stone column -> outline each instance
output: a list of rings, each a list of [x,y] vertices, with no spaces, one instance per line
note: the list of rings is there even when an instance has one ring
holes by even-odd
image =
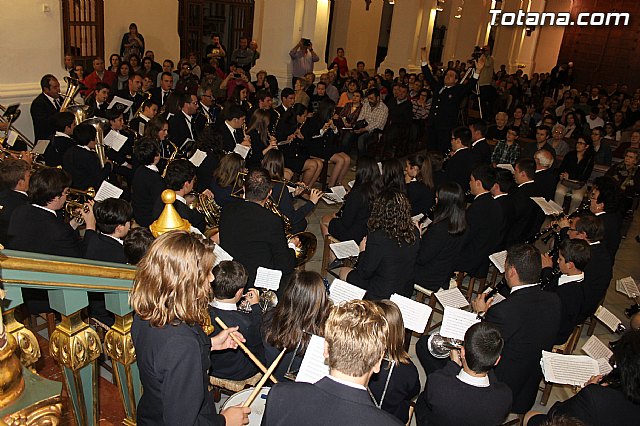
[[[499,25],[497,29],[493,53],[496,69],[499,69],[500,65],[505,64],[508,72],[512,73],[517,70],[518,58],[525,33],[525,26],[503,26]],[[512,13],[516,13],[520,10],[528,10],[529,0],[507,0],[503,2],[503,12]]]
[[[535,56],[541,31],[541,27],[537,26],[528,36],[526,33],[526,26],[523,39],[520,50],[517,57],[517,66],[522,69],[524,73],[531,75],[535,66]],[[545,9],[545,2],[531,2],[529,6],[529,12],[543,13]]]

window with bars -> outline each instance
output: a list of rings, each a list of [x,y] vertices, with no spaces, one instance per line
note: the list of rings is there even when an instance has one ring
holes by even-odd
[[[104,0],[62,0],[62,7],[64,46],[64,50],[65,54],[70,54],[74,56],[75,63],[83,65],[86,73],[91,72],[92,62],[93,58],[97,56],[104,57]]]

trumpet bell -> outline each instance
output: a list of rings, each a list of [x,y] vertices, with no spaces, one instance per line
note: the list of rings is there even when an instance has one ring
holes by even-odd
[[[317,249],[317,238],[313,233],[309,232],[301,232],[296,234],[288,236],[288,242],[290,242],[294,237],[298,237],[299,242],[296,246],[295,250],[296,258],[296,266],[300,266],[310,260],[314,255]]]
[[[439,333],[435,333],[430,335],[427,342],[427,347],[432,356],[436,358],[443,359],[448,357],[451,350],[456,349],[462,348],[463,342],[457,339],[445,337],[441,336]]]
[[[89,105],[72,105],[67,108],[67,111],[74,114],[76,126],[84,122],[94,115],[94,108]]]
[[[271,290],[266,290],[261,293],[260,297],[259,304],[263,313],[275,308],[278,303],[278,298],[275,292]]]

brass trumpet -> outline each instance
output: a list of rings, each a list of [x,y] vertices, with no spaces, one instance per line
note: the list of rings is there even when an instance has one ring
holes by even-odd
[[[278,298],[275,292],[271,290],[261,289],[257,288],[260,294],[259,299],[259,305],[261,309],[262,313],[269,311],[276,307],[278,303]],[[239,304],[238,309],[244,312],[249,313],[251,312],[251,306],[250,302],[246,299],[244,294],[242,299]]]
[[[86,213],[89,211],[88,207],[84,204],[95,197],[96,193],[94,187],[90,187],[86,190],[82,190],[70,188],[68,191],[67,200],[64,207],[65,211],[71,218],[80,219],[82,218],[82,212]]]
[[[194,209],[204,215],[207,227],[207,230],[205,234],[216,234],[219,224],[221,212],[221,208],[213,199],[204,194],[194,192],[190,194],[196,197],[193,202],[189,204],[189,208]]]

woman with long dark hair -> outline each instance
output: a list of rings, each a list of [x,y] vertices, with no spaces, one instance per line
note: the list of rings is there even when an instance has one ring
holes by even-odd
[[[210,188],[214,195],[214,199],[219,206],[223,208],[229,202],[234,200],[234,197],[231,195],[238,178],[238,173],[244,171],[244,160],[238,153],[229,153],[222,157],[217,167],[213,173],[213,178],[211,179]]]
[[[382,161],[382,181],[384,189],[392,189],[397,190],[406,194],[406,188],[404,175],[405,171],[402,162],[396,158],[389,158]]]
[[[269,133],[270,115],[268,111],[260,109],[256,109],[253,113],[248,127],[247,132],[251,140],[252,151],[250,156],[246,159],[247,167],[250,169],[260,165],[265,155],[271,150],[278,149],[276,138]]]
[[[263,317],[262,334],[267,364],[271,364],[283,349],[287,347],[287,352],[278,365],[274,373],[275,377],[279,380],[283,380],[285,375],[289,371],[294,373],[298,371],[312,334],[323,336],[324,324],[329,314],[332,304],[329,298],[321,276],[317,272],[307,271],[294,271],[279,303],[272,311],[268,311]]]
[[[371,300],[387,299],[394,293],[409,297],[413,290],[413,271],[416,257],[419,247],[419,232],[412,220],[410,204],[406,195],[398,190],[384,190],[374,201],[371,215],[368,221],[368,235],[360,242],[360,254],[356,269],[345,267],[340,270],[340,278],[366,290],[365,298]]]
[[[406,161],[405,174],[406,191],[412,208],[412,217],[420,214],[427,215],[430,211],[434,204],[435,187],[432,170],[432,165],[430,159],[425,154],[415,154],[408,157]]]
[[[448,289],[450,280],[454,272],[456,263],[464,244],[467,225],[465,214],[465,195],[460,185],[454,182],[442,184],[437,193],[433,222],[429,225],[421,240],[414,271],[414,281],[422,286],[431,290],[436,291],[441,288]]]
[[[563,160],[558,169],[560,180],[556,188],[554,200],[558,205],[563,206],[566,194],[571,194],[571,199],[569,211],[570,213],[576,210],[581,203],[587,190],[587,182],[590,176],[594,166],[594,156],[591,139],[587,136],[579,136],[575,145],[575,149],[564,156]]]

